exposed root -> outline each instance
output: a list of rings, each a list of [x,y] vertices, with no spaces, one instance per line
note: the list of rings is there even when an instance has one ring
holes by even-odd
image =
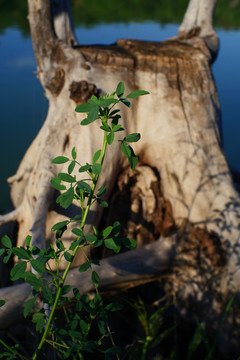
[[[9,213],[8,213],[4,215],[0,216],[0,226],[6,223],[13,221],[18,221],[19,219],[19,217],[23,209],[22,210],[22,205],[20,206]]]
[[[137,249],[101,260],[101,266],[96,268],[101,280],[99,286],[99,291],[107,291],[116,292],[120,288],[132,287],[155,280],[160,276],[171,270],[171,265],[173,261],[175,252],[176,237],[172,236]],[[0,299],[6,300],[6,304],[0,308],[0,329],[6,328],[20,320],[23,316],[24,306],[31,293],[31,286],[25,283],[0,289]],[[81,294],[88,293],[94,291],[95,287],[91,279],[91,272],[81,273],[76,269],[71,269],[66,280],[66,284],[78,288]],[[70,293],[70,297],[73,295]]]
[[[50,180],[48,175],[42,182],[41,187],[42,191],[38,197],[34,213],[33,223],[32,230],[32,244],[33,246],[37,246],[39,248],[45,248],[46,232],[46,219],[49,209],[50,204],[51,206],[53,196],[53,192],[54,190],[50,183]]]

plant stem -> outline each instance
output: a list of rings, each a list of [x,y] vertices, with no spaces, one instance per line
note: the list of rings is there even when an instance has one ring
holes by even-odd
[[[10,347],[1,339],[0,338],[0,343],[8,350],[13,353],[13,354],[18,355],[21,360],[28,360],[25,356],[20,354],[15,351]]]
[[[39,352],[41,350],[44,343],[48,335],[53,319],[59,300],[61,293],[63,287],[70,268],[78,250],[81,246],[77,246],[73,251],[71,261],[69,262],[68,263],[61,279],[59,282],[53,306],[43,334],[40,342],[32,357],[32,360],[36,360]],[[80,230],[83,230],[85,226],[87,217],[90,209],[93,197],[99,177],[98,173],[95,177],[94,177],[90,195],[88,199],[87,205],[82,218]],[[104,133],[104,137],[103,144],[100,157],[100,163],[102,166],[106,152],[107,144],[107,134],[105,130]]]

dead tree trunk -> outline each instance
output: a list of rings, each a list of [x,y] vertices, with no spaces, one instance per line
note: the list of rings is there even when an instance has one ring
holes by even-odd
[[[150,96],[138,99],[129,114],[122,109],[126,132],[140,132],[143,140],[134,147],[140,159],[140,165],[133,173],[127,174],[127,166],[116,144],[107,155],[107,164],[101,175],[101,183],[107,185],[109,197],[118,178],[119,192],[112,194],[113,201],[119,199],[127,192],[131,201],[128,210],[129,219],[123,219],[126,233],[137,237],[139,245],[158,239],[156,246],[162,241],[171,243],[175,261],[169,262],[167,284],[174,284],[179,308],[184,309],[192,304],[212,320],[212,327],[222,310],[222,303],[230,293],[239,293],[240,284],[239,269],[239,197],[234,188],[229,169],[222,150],[220,131],[220,105],[210,66],[218,51],[218,38],[212,26],[212,17],[216,0],[191,0],[177,37],[160,43],[129,40],[119,40],[113,46],[77,46],[69,15],[67,1],[58,1],[58,9],[54,1],[46,0],[28,0],[31,34],[38,67],[38,75],[50,104],[46,121],[36,138],[26,153],[15,175],[9,178],[14,211],[0,218],[1,224],[15,219],[19,225],[17,244],[21,246],[26,235],[32,231],[33,242],[39,246],[45,247],[47,242],[54,242],[51,228],[55,222],[62,220],[78,211],[76,206],[70,207],[67,213],[55,206],[55,194],[48,181],[59,172],[66,170],[64,165],[55,167],[50,160],[58,155],[68,156],[74,145],[83,162],[90,162],[94,153],[101,145],[97,127],[79,127],[80,116],[74,112],[76,104],[85,102],[93,94],[110,93],[119,81],[124,81],[128,91],[143,89],[150,91]],[[232,324],[238,322],[239,313],[229,319],[232,331],[229,335],[229,344],[238,344],[238,335]],[[95,207],[88,220],[88,229],[99,223],[102,214]],[[71,243],[73,234],[69,230],[64,237],[65,243]],[[175,231],[177,240],[173,245],[169,236]],[[146,254],[154,263],[155,251]],[[7,315],[1,308],[0,320]],[[0,293],[0,297],[4,298],[4,288]],[[159,276],[161,271],[152,269]],[[79,256],[76,265],[83,260]]]

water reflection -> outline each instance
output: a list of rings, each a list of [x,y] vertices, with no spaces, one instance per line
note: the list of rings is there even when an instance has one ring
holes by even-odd
[[[5,178],[14,174],[24,153],[38,132],[45,118],[47,110],[47,103],[40,84],[35,75],[36,66],[31,43],[31,39],[27,36],[28,28],[25,15],[27,9],[23,8],[21,12],[21,20],[18,25],[22,30],[14,29],[18,20],[13,21],[9,13],[10,21],[1,22],[4,12],[1,11],[0,19],[0,24],[6,24],[0,27],[0,83],[1,117],[0,165],[1,169],[0,186],[1,195],[0,200],[0,209],[6,208],[8,201],[8,186]],[[240,77],[239,64],[240,50],[238,45],[240,41],[240,30],[234,31],[218,30],[221,46],[218,58],[213,68],[222,106],[224,146],[228,161],[233,167],[240,171],[240,164],[237,157],[240,152],[239,132],[240,128],[239,92]],[[155,21],[136,22],[128,21],[122,24],[119,19],[117,23],[99,24],[88,28],[77,26],[76,33],[81,44],[93,44],[97,43],[108,44],[114,43],[119,38],[130,38],[159,41],[177,35],[178,24],[168,24],[162,25]],[[182,4],[177,13],[179,17],[185,12],[187,0],[176,2]],[[170,14],[165,11],[162,16],[165,20]],[[6,5],[9,1],[0,0],[0,4]],[[75,23],[80,22],[75,11]],[[240,5],[234,10],[234,14],[240,10]],[[21,3],[28,3],[16,1],[16,7]],[[218,21],[220,16],[218,11],[216,17]],[[240,13],[237,21],[240,22]],[[79,2],[75,0],[75,5]]]

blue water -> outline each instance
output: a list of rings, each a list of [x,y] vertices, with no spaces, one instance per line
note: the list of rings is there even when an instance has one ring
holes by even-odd
[[[14,174],[25,152],[39,131],[46,116],[48,104],[39,81],[36,77],[36,66],[30,38],[23,38],[20,32],[16,29],[8,29],[0,37],[0,104],[1,114],[0,165],[1,172],[0,179],[0,209],[5,208],[9,202],[9,192],[6,178]],[[240,163],[238,157],[240,153],[240,143],[239,139],[240,127],[240,111],[239,107],[240,101],[240,72],[239,68],[240,60],[240,50],[239,46],[240,40],[240,31],[228,31],[218,30],[221,46],[219,55],[213,69],[222,107],[224,148],[229,164],[240,172]],[[80,44],[93,44],[97,43],[106,44],[114,43],[119,38],[131,38],[147,40],[160,41],[177,35],[178,26],[170,24],[162,26],[157,23],[151,22],[147,23],[139,23],[100,25],[90,29],[77,28],[76,33]]]
[[[214,65],[213,69],[219,95],[221,105],[222,113],[223,138],[224,144],[224,149],[229,165],[240,172],[240,46],[239,48],[240,40],[240,30],[236,31],[227,31],[217,30],[220,40],[220,50],[218,58]]]

